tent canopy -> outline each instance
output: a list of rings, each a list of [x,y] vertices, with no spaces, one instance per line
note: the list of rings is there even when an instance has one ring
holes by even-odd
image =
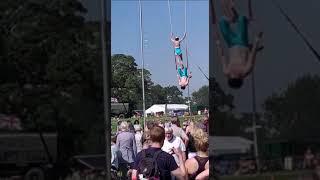
[[[253,142],[252,141],[242,137],[236,136],[210,136],[209,140],[210,146],[210,151],[214,153],[215,155],[228,154],[246,153],[250,151],[250,149],[253,144]]]
[[[153,105],[145,111],[146,114],[150,114],[160,112],[165,112],[165,104],[155,104]],[[167,104],[167,111],[176,111],[183,110],[181,111],[186,110],[184,111],[188,110],[188,106],[184,104]]]

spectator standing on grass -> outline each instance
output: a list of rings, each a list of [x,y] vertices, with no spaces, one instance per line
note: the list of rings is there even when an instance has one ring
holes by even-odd
[[[184,121],[183,124],[182,128],[184,132],[188,133],[186,131],[186,130],[188,126],[189,122],[188,124],[188,121]]]
[[[162,147],[162,150],[172,155],[173,155],[174,158],[177,164],[180,165],[180,164],[185,162],[186,158],[186,157],[185,153],[186,149],[185,145],[180,137],[176,136],[173,135],[173,131],[171,127],[165,127],[165,138],[164,143]],[[173,148],[180,149],[183,153],[183,161],[180,161],[179,157],[175,154],[174,153]]]
[[[142,150],[143,146],[142,141],[143,134],[142,132],[142,128],[139,124],[138,126],[135,126],[135,138],[137,149],[137,153],[138,153]]]
[[[117,123],[116,136],[117,136],[120,131],[120,128],[119,128],[122,121],[118,118],[117,119]]]
[[[208,122],[209,118],[208,115],[205,115],[201,123],[199,124],[201,124],[201,128],[202,128],[204,132],[208,133],[209,131],[209,120]]]
[[[141,127],[140,123],[138,119],[137,118],[134,122],[134,126],[133,124],[134,128],[135,129],[140,126]]]
[[[209,133],[209,117],[210,116],[206,115],[204,120],[204,124],[206,128],[205,132],[208,133]]]
[[[147,149],[151,143],[150,134],[150,129],[152,129],[155,125],[155,123],[153,121],[149,120],[150,121],[146,121],[146,126],[143,133],[142,140],[142,149]]]
[[[169,154],[161,150],[162,145],[163,146],[165,138],[165,132],[164,128],[157,126],[150,131],[151,144],[149,148],[146,149],[139,153],[138,154],[134,164],[134,169],[132,173],[132,180],[137,180],[140,174],[140,176],[141,176],[143,172],[141,172],[141,161],[143,161],[143,155],[146,156],[156,158],[156,163],[158,168],[160,172],[160,176],[159,179],[162,180],[169,180],[173,177],[177,177],[175,178],[183,180],[185,179],[186,172],[184,164],[183,164],[179,167],[176,163],[173,157]],[[180,160],[181,161],[183,160],[182,153],[179,149],[174,148],[173,150]],[[157,157],[154,156],[157,154]],[[145,170],[148,171],[148,169]]]
[[[186,132],[189,139],[189,144],[188,142],[187,150],[188,154],[187,155],[188,159],[192,158],[196,156],[196,152],[197,152],[195,145],[195,140],[193,136],[193,134],[196,128],[194,122],[190,122],[188,127],[188,131]]]
[[[135,129],[134,126],[130,120],[127,121],[128,124],[129,130],[131,133],[135,133]]]
[[[188,144],[189,139],[187,135],[183,129],[179,127],[181,125],[178,126],[179,123],[180,125],[179,121],[178,117],[174,116],[176,117],[172,117],[171,120],[171,127],[173,131],[173,135],[182,139],[186,147]]]
[[[128,123],[125,121],[123,121],[120,125],[120,131],[118,135],[117,134],[117,139],[116,143],[117,147],[121,153],[121,157],[119,157],[119,169],[122,173],[122,178],[125,178],[129,169],[130,169],[133,167],[134,161],[135,158],[137,153],[137,149],[136,144],[135,137],[134,133],[130,132]]]
[[[150,133],[150,129],[152,129],[155,125],[154,121],[148,120],[150,121],[146,121],[146,126],[144,130],[145,138],[147,139],[151,139],[149,137]]]
[[[117,138],[116,136],[112,136],[111,139],[111,168],[115,169],[117,170],[119,166],[119,161],[118,159],[120,155],[119,150],[116,144],[116,140]]]
[[[208,147],[209,149],[208,135],[201,129],[195,129],[191,132],[194,138],[194,142],[196,150],[196,156],[193,157],[188,159],[185,163],[187,175],[188,176],[190,180],[201,179],[208,179],[209,177],[209,164]]]
[[[186,134],[190,133],[191,126],[194,126],[195,125],[193,121],[189,120],[186,127],[185,132]]]
[[[305,153],[304,156],[303,168],[309,169],[312,168],[313,165],[314,155],[311,150],[312,149],[308,148]]]

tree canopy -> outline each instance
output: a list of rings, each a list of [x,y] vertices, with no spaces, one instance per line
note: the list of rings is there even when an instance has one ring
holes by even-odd
[[[114,54],[111,59],[112,69],[112,97],[117,98],[119,102],[124,102],[129,103],[130,111],[137,109],[142,109],[142,80],[141,76],[142,72],[140,68],[138,68],[134,58],[130,55],[118,54]],[[184,101],[182,92],[179,90],[177,86],[171,86],[163,87],[159,84],[155,84],[152,80],[150,71],[144,69],[145,100],[146,104],[146,108],[154,104],[175,103],[185,103]]]
[[[87,10],[76,0],[59,1],[55,0],[46,1],[27,0],[29,1],[1,1],[0,6],[1,35],[0,74],[0,113],[17,116],[22,122],[22,126],[25,131],[37,131],[37,126],[43,131],[49,131],[58,132],[58,158],[62,161],[74,154],[86,153],[100,153],[104,151],[104,142],[97,142],[104,133],[103,123],[102,74],[99,44],[97,33],[99,29],[96,23],[85,22],[82,15]]]
[[[271,96],[267,98],[264,104],[265,114],[265,118],[268,123],[269,135],[270,137],[283,138],[294,140],[299,140],[315,138],[320,138],[318,131],[320,127],[320,123],[318,119],[318,108],[320,105],[320,77],[317,75],[306,75],[299,78],[295,81],[289,84],[289,86],[283,91],[279,93],[275,93]]]

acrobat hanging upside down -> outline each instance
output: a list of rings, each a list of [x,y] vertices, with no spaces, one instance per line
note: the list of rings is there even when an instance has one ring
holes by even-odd
[[[219,21],[219,28],[218,26],[213,6],[212,5],[213,20],[213,24],[216,25],[215,30],[219,29],[227,46],[228,46],[229,62],[227,62],[227,59],[223,51],[219,37],[218,32],[215,31],[214,35],[216,40],[217,49],[218,55],[222,62],[223,70],[224,73],[228,79],[228,83],[231,88],[237,89],[241,87],[243,83],[243,79],[249,75],[253,70],[256,58],[257,52],[263,49],[261,42],[263,34],[261,31],[257,34],[253,44],[249,44],[248,26],[250,21],[252,20],[251,0],[248,0],[248,5],[249,13],[248,17],[238,14],[235,8],[234,1],[232,0],[222,0],[222,9],[224,16],[221,17]]]
[[[178,75],[177,75],[180,88],[183,90],[188,86],[190,79],[192,76],[191,71],[188,75],[188,66],[186,67],[184,66],[182,61],[181,60],[178,64],[178,70],[177,68]]]

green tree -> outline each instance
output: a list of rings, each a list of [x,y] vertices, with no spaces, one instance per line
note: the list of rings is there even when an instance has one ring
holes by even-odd
[[[112,70],[112,84],[111,82],[112,90],[112,94],[111,96],[116,98],[121,102],[126,102],[130,104],[131,106],[135,107],[140,97],[136,95],[140,92],[141,92],[141,81],[138,77],[139,72],[138,74],[137,63],[136,65],[135,60],[132,56],[128,56],[121,54],[117,54],[112,56],[111,60]]]
[[[150,95],[152,104],[163,104],[167,103],[167,95],[165,89],[164,87],[163,89],[163,87],[159,85],[156,85],[151,87]]]
[[[151,79],[151,75],[152,75],[149,70],[144,69],[144,77],[145,95],[145,99],[146,107],[148,107],[152,105],[154,101],[153,100],[155,97],[153,93],[154,93],[152,88],[154,85],[153,81]],[[143,101],[142,94],[143,96],[142,89],[142,81],[141,83],[142,70],[140,69],[138,69],[139,74],[138,79],[139,77],[141,90],[140,94],[136,94],[140,97],[139,101],[138,105],[139,103],[138,109],[143,109],[142,105],[143,103],[142,99]]]
[[[192,93],[192,97],[193,103],[198,104],[196,105],[204,107],[208,108],[209,106],[209,86],[207,85],[205,85],[203,86],[196,91]]]
[[[117,98],[120,102],[124,102],[129,103],[130,110],[142,108],[142,86],[141,79],[142,81],[141,74],[142,74],[141,69],[137,68],[137,63],[136,65],[135,60],[132,56],[121,54],[114,54],[111,59],[112,71],[112,97]],[[153,83],[150,78],[151,74],[148,70],[144,69],[145,93],[146,98],[146,102],[150,102],[151,97],[149,96],[151,88]]]
[[[275,93],[271,96],[267,98],[264,104],[265,114],[265,118],[268,124],[269,135],[272,137],[279,137],[288,139],[293,140],[301,140],[309,138],[319,138],[320,136],[318,132],[320,127],[320,123],[318,117],[318,108],[320,105],[320,77],[316,75],[306,75],[289,84],[286,90],[282,92],[277,94]]]
[[[215,78],[213,78],[213,77],[209,79],[209,89],[210,87],[211,91],[209,94],[209,103],[211,111],[210,112],[210,117],[212,117],[213,121],[213,128],[211,125],[209,129],[210,131],[210,135],[227,135],[231,132],[233,132],[235,128],[239,128],[233,122],[234,118],[235,120],[234,116],[231,111],[234,107],[233,102],[233,96],[224,92]]]
[[[99,47],[97,39],[98,26],[86,23],[81,15],[87,11],[77,0],[60,1],[56,0],[47,0],[41,1],[30,0],[26,1],[1,1],[0,8],[1,30],[5,35],[4,41],[6,53],[1,53],[0,62],[2,68],[0,74],[0,109],[2,113],[15,115],[23,120],[23,126],[26,131],[33,131],[37,128],[33,122],[38,123],[43,131],[58,131],[58,154],[60,162],[65,162],[70,156],[84,152],[91,153],[101,152],[105,149],[93,149],[89,152],[87,147],[93,147],[93,144],[86,144],[93,133],[90,129],[96,127],[103,127],[102,75],[100,58]],[[95,138],[104,135],[99,131],[95,132]]]
[[[120,101],[129,103],[130,107],[129,111],[132,111],[134,109],[142,109],[143,100],[142,93],[142,81],[141,83],[142,69],[138,68],[134,58],[130,55],[118,54],[114,54],[111,59],[112,69],[112,97],[116,98]],[[183,95],[181,91],[175,86],[162,87],[161,85],[155,85],[151,78],[151,72],[145,69],[144,70],[145,101],[146,107],[147,108],[154,104],[175,103],[184,103]]]
[[[177,86],[166,86],[168,87],[164,87],[164,89],[166,93],[167,99],[167,103],[178,104],[183,103],[181,104],[185,103],[184,101],[183,94],[178,88]]]

